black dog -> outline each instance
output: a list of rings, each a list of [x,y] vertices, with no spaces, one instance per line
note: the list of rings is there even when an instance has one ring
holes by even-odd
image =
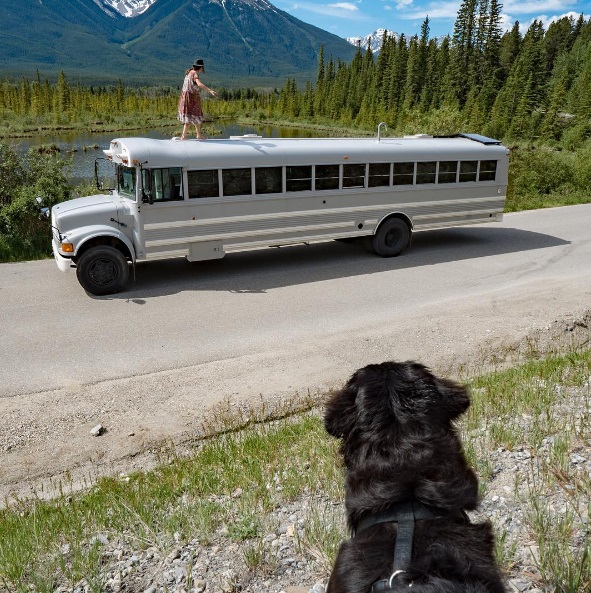
[[[413,362],[386,362],[359,369],[341,390],[333,395],[326,404],[325,426],[329,434],[342,439],[341,450],[346,470],[345,507],[352,538],[341,545],[328,585],[327,593],[365,593],[385,591],[409,591],[413,593],[503,593],[505,588],[494,558],[494,538],[490,523],[472,524],[464,512],[478,506],[478,480],[467,462],[453,423],[470,405],[468,389],[449,380],[437,378],[423,365]]]

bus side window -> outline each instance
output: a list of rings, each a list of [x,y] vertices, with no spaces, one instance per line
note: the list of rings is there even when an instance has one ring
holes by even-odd
[[[200,198],[219,197],[219,192],[218,173],[217,169],[212,169],[210,170],[188,171],[187,175],[188,183],[188,191],[189,199]]]
[[[497,161],[495,160],[480,161],[479,176],[479,181],[495,181],[496,175]]]
[[[223,189],[223,195],[225,196],[252,195],[251,175],[251,168],[243,168],[241,169],[225,169],[222,171]]]
[[[365,164],[343,164],[343,181],[342,188],[364,187],[365,183]]]
[[[478,161],[460,161],[460,167],[459,182],[475,182],[477,175]]]
[[[438,178],[438,184],[447,183],[454,183],[456,182],[458,163],[457,161],[439,161]]]
[[[312,188],[312,165],[308,166],[286,166],[286,191],[290,192],[301,191],[310,191]]]
[[[437,162],[418,162],[417,167],[416,184],[428,184],[435,183],[436,171]]]
[[[142,170],[142,183],[145,196],[152,199],[155,202],[178,201],[183,199],[181,183],[181,167],[173,167],[162,169],[146,169]]]
[[[169,168],[169,177],[168,175],[169,186],[168,191],[169,199],[174,200],[183,200],[182,185],[182,181],[181,168]]]
[[[282,167],[259,167],[255,169],[255,188],[256,194],[278,193],[282,193]]]
[[[339,190],[339,165],[315,165],[315,190]]]
[[[413,183],[415,162],[401,162],[399,163],[393,163],[393,185],[412,185]]]
[[[368,185],[369,187],[390,186],[390,177],[391,163],[369,163]]]

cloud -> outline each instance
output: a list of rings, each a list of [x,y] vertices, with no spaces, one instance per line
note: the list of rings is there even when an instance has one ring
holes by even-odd
[[[412,5],[413,4],[413,0],[393,0],[394,4],[395,4],[397,9],[404,9]]]
[[[326,5],[330,8],[343,9],[343,10],[352,11],[359,11],[358,7],[354,4],[346,2],[337,2],[339,3],[334,3]]]
[[[547,31],[549,26],[553,23],[565,17],[573,19],[576,23],[581,13],[571,11],[569,12],[558,15],[549,16],[545,15],[541,15],[534,18],[530,19],[526,22],[521,22],[520,20],[519,29],[521,34],[524,35],[527,31],[535,19],[536,20],[542,23],[545,31]],[[587,14],[583,14],[583,18],[587,21],[591,16]]]
[[[577,1],[569,0],[509,0],[503,3],[503,10],[510,14],[532,14],[548,12],[565,12],[574,5]]]
[[[349,2],[339,2],[328,4],[316,4],[309,2],[300,2],[293,4],[291,7],[286,9],[288,12],[293,13],[297,11],[308,12],[333,17],[345,19],[352,19],[363,22],[372,20],[368,16],[360,12],[357,3]]]
[[[503,29],[516,20],[514,15],[526,15],[554,13],[566,13],[570,8],[576,6],[577,0],[504,0],[503,5]],[[420,6],[413,5],[413,0],[389,0],[398,10],[398,17],[405,20],[423,19],[428,15],[430,19],[456,19],[461,4],[460,0],[437,2],[433,0]],[[549,21],[549,17],[544,15],[545,22]],[[555,19],[561,17],[550,17]]]
[[[407,20],[418,19],[422,20],[428,15],[430,19],[450,19],[455,20],[457,15],[460,4],[456,1],[440,2],[431,2],[421,7],[416,7],[412,10],[403,10],[408,6],[412,4],[412,0],[395,0],[397,8],[402,11],[398,14],[399,18]]]

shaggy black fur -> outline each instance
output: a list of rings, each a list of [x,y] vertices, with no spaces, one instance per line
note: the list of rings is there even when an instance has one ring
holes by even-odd
[[[348,524],[354,536],[341,545],[329,582],[327,593],[370,593],[374,581],[390,577],[397,530],[396,523],[377,524],[354,535],[361,520],[398,502],[414,501],[455,512],[459,516],[416,521],[412,559],[409,571],[396,577],[394,590],[415,593],[502,593],[506,590],[494,559],[494,537],[489,523],[472,524],[457,511],[474,510],[478,504],[478,480],[467,462],[453,423],[470,405],[468,389],[449,380],[437,378],[423,365],[413,362],[386,362],[358,369],[342,390],[333,395],[326,404],[325,425],[328,433],[342,440],[341,449],[346,470],[346,487],[345,502]]]

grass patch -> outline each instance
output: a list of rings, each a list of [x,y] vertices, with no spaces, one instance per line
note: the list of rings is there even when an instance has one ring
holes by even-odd
[[[325,433],[318,409],[269,422],[248,424],[244,416],[221,412],[210,428],[225,431],[198,444],[190,457],[169,452],[169,461],[150,472],[102,479],[84,493],[70,494],[66,483],[55,500],[12,501],[0,514],[0,587],[8,591],[53,591],[57,585],[78,586],[82,583],[91,591],[102,591],[105,577],[101,541],[123,538],[139,549],[153,547],[165,553],[176,545],[196,539],[205,547],[218,537],[242,544],[241,560],[250,571],[272,576],[278,560],[265,541],[270,511],[278,505],[312,494],[303,525],[294,533],[301,553],[317,561],[327,575],[341,541],[346,537],[342,510],[343,482],[336,442]],[[472,379],[473,404],[461,426],[467,455],[479,472],[484,494],[495,474],[490,452],[503,450],[531,452],[529,470],[524,481],[515,480],[512,494],[519,502],[542,584],[567,593],[582,593],[591,587],[591,535],[588,526],[591,477],[570,458],[581,444],[589,448],[591,353],[590,349],[531,361]],[[497,526],[497,556],[507,571],[518,571],[517,542],[502,526]],[[555,508],[554,499],[556,493],[567,493],[567,508]]]

